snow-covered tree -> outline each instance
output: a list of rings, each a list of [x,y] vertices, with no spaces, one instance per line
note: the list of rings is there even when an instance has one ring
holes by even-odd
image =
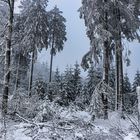
[[[140,85],[140,71],[138,69],[135,75],[135,77],[133,81],[132,87],[132,91],[135,92],[136,91],[136,87]]]
[[[3,83],[4,73],[4,57],[5,43],[5,39],[4,39],[6,31],[8,16],[8,6],[5,2],[1,1],[0,2],[0,89],[2,90]]]
[[[131,91],[131,84],[127,73],[125,73],[124,78],[124,83],[123,81],[124,84],[123,89],[124,93],[130,93]]]
[[[101,81],[102,77],[102,72],[100,68],[97,68],[92,65],[91,66],[88,71],[87,79],[87,83],[88,97],[89,95],[88,100],[88,104],[90,104],[91,98],[95,88],[97,84]]]
[[[122,53],[123,49],[122,42],[122,38],[126,38],[127,40],[131,41],[134,39],[139,39],[138,31],[139,27],[139,13],[134,11],[138,11],[139,7],[135,5],[140,3],[137,1],[127,1],[127,2],[123,0],[118,1],[114,0],[115,1],[107,0],[94,0],[89,1],[87,0],[83,0],[82,3],[82,7],[79,9],[81,18],[84,18],[85,22],[85,26],[87,27],[87,35],[89,38],[91,43],[91,47],[90,51],[84,56],[85,63],[88,64],[86,61],[91,61],[94,57],[94,61],[98,62],[99,61],[99,57],[102,51],[103,51],[103,66],[104,70],[103,79],[107,83],[108,83],[109,63],[109,58],[112,58],[108,55],[112,53],[110,53],[110,49],[115,49],[116,55],[116,106],[117,110],[122,108],[123,95],[123,70]],[[112,43],[114,47],[112,48]]]
[[[56,70],[54,76],[54,82],[59,83],[61,82],[61,77],[60,73],[59,68],[56,68]]]
[[[64,74],[64,89],[66,93],[65,97],[66,96],[67,96],[67,100],[68,102],[73,101],[75,100],[74,91],[74,87],[73,74],[73,70],[70,66],[70,69],[67,65],[67,67]]]
[[[31,92],[33,76],[33,70],[35,59],[36,61],[38,51],[41,51],[43,47],[44,48],[48,49],[48,15],[46,11],[47,1],[48,0],[38,0],[30,1],[28,0],[27,2],[24,0],[21,4],[20,9],[21,7],[21,15],[22,21],[22,25],[24,25],[24,27],[22,31],[23,33],[21,40],[21,44],[23,44],[25,48],[25,51],[32,53],[31,58],[31,68],[30,72],[29,89],[29,96],[31,96]]]
[[[48,13],[49,15],[49,36],[48,40],[50,48],[51,59],[50,62],[50,73],[49,82],[51,82],[52,76],[52,70],[53,56],[57,54],[55,53],[62,51],[64,46],[64,42],[67,40],[66,35],[66,28],[65,24],[66,20],[62,15],[63,12],[61,11],[55,6],[54,9],[53,9]]]
[[[131,85],[127,72],[124,76],[123,83],[123,90],[124,94],[123,92],[124,100],[124,105],[125,111],[128,111],[129,113],[131,106],[132,108],[131,104],[132,105],[131,101],[133,97],[131,94]]]
[[[3,37],[4,37],[7,24],[8,16],[8,7],[7,3],[3,2],[5,1],[0,1],[0,18],[1,16],[0,20],[1,18],[0,23],[0,47],[2,44],[2,39],[4,42]]]
[[[83,103],[84,108],[85,107],[89,106],[90,100],[88,90],[88,84],[85,82],[83,86],[82,91],[80,97],[82,101],[80,102]]]
[[[14,7],[15,1],[13,0],[7,0],[4,2],[7,2],[8,6],[8,19],[7,23],[8,22],[6,30],[6,35],[5,50],[5,67],[4,80],[3,91],[2,106],[2,111],[3,115],[7,114],[8,99],[9,91],[10,80],[10,76],[11,68],[10,70],[11,58],[11,46],[13,26],[14,16]]]
[[[80,95],[82,87],[82,79],[80,75],[81,73],[78,62],[76,62],[74,66],[76,67],[74,68],[73,72],[74,70],[73,74],[73,78],[74,90],[74,94],[75,98]]]

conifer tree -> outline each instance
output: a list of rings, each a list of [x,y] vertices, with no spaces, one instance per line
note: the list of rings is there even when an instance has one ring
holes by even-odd
[[[139,86],[140,86],[140,71],[138,69],[137,72],[136,72],[134,80],[132,86],[132,91],[135,92],[136,91],[136,87]]]
[[[76,62],[77,63],[73,66],[75,66],[73,74],[73,78],[74,90],[74,94],[75,98],[80,95],[82,87],[82,82],[81,81],[82,79],[80,75],[81,73],[79,66],[80,65]]]
[[[12,37],[13,29],[14,13],[14,8],[15,0],[8,0],[4,1],[7,2],[8,6],[8,24],[6,34],[6,39],[5,54],[5,69],[4,80],[3,91],[2,106],[2,113],[5,117],[5,114],[7,114],[8,100],[9,92],[10,80],[10,76],[11,68],[10,70],[11,60],[11,49]]]
[[[132,106],[132,101],[131,103],[133,96],[131,94],[131,84],[127,73],[125,73],[123,81],[123,90],[124,94],[123,92],[124,98],[124,107],[125,111],[128,111],[129,113],[129,111]]]
[[[56,70],[54,76],[54,82],[59,83],[61,82],[61,77],[60,73],[59,68],[56,68]]]
[[[23,0],[20,7],[21,9],[21,13],[20,17],[22,21],[22,25],[24,25],[21,32],[22,32],[21,44],[23,44],[25,51],[31,53],[31,63],[30,74],[29,83],[29,87],[28,92],[29,90],[29,96],[31,96],[31,91],[33,78],[34,64],[37,58],[37,53],[43,49],[41,48],[48,48],[48,15],[46,11],[47,2],[49,1],[45,0],[36,0],[32,1],[28,0]]]
[[[129,113],[133,112],[133,108],[131,107],[134,107],[137,103],[137,96],[136,89],[138,85],[139,87],[140,83],[140,71],[138,70],[137,70],[132,84],[132,90],[131,88],[132,93],[130,95],[130,106],[128,106],[132,108],[131,109],[130,111],[132,111]]]
[[[73,73],[73,69],[71,67],[67,66],[65,71],[64,74],[63,92],[62,98],[64,98],[65,102],[67,105],[71,102],[75,100],[74,92],[74,88]]]
[[[88,98],[88,104],[90,104],[90,101],[95,88],[97,84],[101,81],[102,77],[102,72],[100,68],[95,68],[92,64],[88,71],[87,80],[87,84],[88,96],[89,100]]]
[[[126,38],[128,41],[132,41],[134,39],[139,39],[138,31],[139,27],[139,12],[134,11],[138,11],[139,7],[134,4],[136,4],[137,2],[138,6],[140,2],[136,0],[132,1],[126,1],[128,2],[121,0],[120,1],[114,0],[115,1],[107,0],[96,0],[92,1],[84,0],[82,2],[82,6],[79,11],[80,11],[80,15],[82,19],[83,17],[85,21],[85,25],[87,28],[87,35],[90,39],[91,47],[90,51],[85,55],[83,60],[87,66],[89,63],[85,62],[94,59],[94,61],[99,62],[99,55],[100,57],[102,50],[103,52],[103,57],[104,75],[103,79],[108,85],[108,80],[109,62],[110,62],[108,58],[112,58],[108,55],[112,53],[110,53],[110,48],[112,49],[116,49],[116,79],[116,109],[122,110],[123,99],[123,70],[122,53],[123,49],[122,42],[122,38]],[[130,5],[135,5],[135,6],[134,7],[130,7]],[[114,44],[113,47],[111,47],[111,44]]]
[[[58,52],[62,51],[64,46],[64,42],[67,40],[66,35],[66,28],[65,24],[66,20],[62,15],[63,12],[61,11],[55,6],[53,10],[49,11],[49,36],[48,40],[50,48],[51,59],[50,60],[50,71],[49,82],[53,81],[52,80],[52,70],[53,60],[53,56],[55,56],[57,52]]]
[[[58,95],[60,91],[61,93],[61,86],[62,80],[61,82],[61,77],[60,73],[59,68],[56,68],[56,70],[54,74],[54,81],[56,85],[57,90],[56,88],[56,90],[58,93]]]
[[[1,1],[0,2],[0,19],[1,17],[0,24],[0,91],[2,92],[3,83],[4,73],[4,55],[5,51],[4,53],[5,49],[5,36],[7,23],[8,17],[8,6],[5,2]]]

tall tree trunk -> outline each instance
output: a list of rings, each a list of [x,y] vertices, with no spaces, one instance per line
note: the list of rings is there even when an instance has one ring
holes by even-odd
[[[50,65],[50,69],[49,82],[53,81],[52,80],[52,70],[53,58],[53,48],[52,46],[51,55]]]
[[[106,84],[108,84],[108,81],[109,77],[108,79],[109,75],[109,50],[108,41],[105,41],[104,44],[104,53],[103,60],[104,58],[104,62],[103,66],[104,64],[103,69],[103,79]],[[103,105],[104,115],[104,119],[108,119],[108,98],[106,94],[105,96],[102,92],[102,99]]]
[[[103,57],[103,79],[106,84],[108,84],[108,81],[109,77],[108,79],[109,75],[109,45],[108,38],[105,42],[104,40],[104,44]],[[104,119],[108,119],[108,99],[107,95],[105,95],[102,93],[103,110],[104,112]],[[104,16],[104,23],[105,21],[104,26],[104,28],[107,32],[108,30],[108,13],[105,9]],[[109,1],[108,0],[104,0],[105,4]]]
[[[33,50],[32,54],[31,65],[30,70],[29,83],[28,94],[30,98],[31,96],[31,92],[33,79],[34,65],[34,61],[35,57],[34,59],[35,55],[35,52]]]
[[[116,42],[116,51],[115,49],[116,53],[116,110],[118,110],[122,112],[123,106],[123,67],[122,52],[122,48],[121,39],[120,37],[120,41]]]
[[[15,88],[14,92],[16,93],[18,88],[19,82],[19,74],[20,62],[21,55],[19,53],[18,63],[17,67],[16,76]]]
[[[124,118],[124,116],[123,112],[125,108],[124,107],[124,97],[123,82],[123,76],[124,78],[123,73],[123,63],[122,54],[123,50],[121,40],[121,34],[120,36],[120,42],[119,55],[119,59],[120,59],[119,63],[120,61],[119,66],[119,79],[120,83],[119,86],[119,90],[120,94],[119,92],[120,98],[120,104],[119,109],[121,112],[121,117]]]
[[[14,0],[8,0],[9,10],[9,17],[7,31],[6,42],[5,57],[5,69],[4,82],[3,91],[2,106],[2,112],[5,117],[5,114],[7,114],[8,100],[9,91],[10,75],[10,63],[11,59],[10,61],[11,55],[11,42],[12,34],[12,30],[14,15]]]
[[[116,18],[116,25],[117,23],[116,28],[117,33],[116,38],[117,36],[116,41],[116,51],[115,49],[116,53],[116,100],[117,98],[116,103],[116,109],[120,111],[120,114],[123,118],[123,66],[122,53],[123,49],[122,48],[121,35],[121,31],[119,23],[120,23],[121,17],[120,13],[120,9],[116,7],[118,6],[117,1],[115,1],[116,11],[115,9],[116,13],[115,11],[116,16],[115,14]]]
[[[52,80],[52,69],[53,61],[54,49],[54,35],[53,33],[53,37],[51,49],[51,56],[50,65],[50,69],[49,82],[53,81]]]
[[[119,62],[120,64],[119,60],[120,62],[119,57],[119,51],[118,44],[116,41],[115,50],[115,55],[116,63],[116,67],[115,65],[116,69],[115,76],[116,76],[115,80],[117,81],[115,81],[116,87],[115,85],[116,89],[115,87],[116,93],[116,101],[115,110],[118,110],[119,104],[119,99],[120,101],[119,96],[119,83],[120,85],[119,78],[119,69],[120,71],[119,66]]]

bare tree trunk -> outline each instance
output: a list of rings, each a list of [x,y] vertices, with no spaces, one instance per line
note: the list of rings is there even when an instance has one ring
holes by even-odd
[[[103,63],[103,80],[104,80],[107,85],[108,83],[108,81],[109,77],[108,79],[109,75],[109,44],[107,39],[104,43],[104,49],[103,60],[104,58]],[[104,115],[104,119],[108,119],[108,98],[106,94],[105,96],[102,92],[102,97],[103,107]],[[104,26],[105,30],[109,31],[108,30],[108,15],[107,11],[105,11],[104,16],[105,22]],[[107,0],[104,0],[105,4],[107,3]]]
[[[121,15],[120,14],[120,10],[119,8],[116,8],[115,17],[116,15],[116,25],[117,23],[116,28],[117,33],[116,38],[116,51],[115,49],[116,53],[116,110],[119,110],[120,112],[121,117],[124,117],[123,112],[123,105],[124,107],[123,100],[124,100],[123,97],[123,66],[122,51],[123,51],[121,39],[121,32],[120,25],[119,25],[121,18],[120,20]],[[115,1],[115,6],[117,7],[117,1]]]
[[[104,62],[103,66],[104,64],[103,73],[103,80],[104,80],[107,85],[108,83],[108,81],[109,77],[108,79],[109,73],[109,50],[108,41],[105,41],[104,44]],[[103,105],[104,109],[103,107],[104,113],[104,119],[108,119],[108,98],[106,94],[105,96],[102,92],[102,99]]]
[[[116,59],[115,57],[116,61],[116,75],[115,73],[116,77],[115,80],[116,78],[116,89],[115,87],[116,93],[116,101],[115,110],[118,110],[119,104],[119,99],[120,101],[119,96],[119,62],[120,64],[119,59],[119,51],[118,44],[116,41],[115,51],[115,55]]]
[[[5,56],[5,69],[4,82],[3,91],[2,106],[2,112],[5,117],[5,114],[7,114],[8,100],[9,91],[10,75],[10,63],[11,59],[10,61],[11,55],[11,42],[12,34],[12,30],[14,15],[13,16],[14,12],[14,0],[8,0],[9,10],[9,16],[8,27],[6,39],[6,43]]]
[[[52,70],[53,58],[53,49],[52,47],[51,54],[50,66],[50,70],[49,81],[50,83],[52,80]]]
[[[120,42],[119,55],[119,59],[120,59],[119,63],[120,61],[119,66],[119,79],[120,83],[119,86],[119,90],[120,94],[119,92],[120,98],[120,103],[119,101],[120,105],[119,109],[121,112],[121,117],[125,119],[123,112],[125,110],[124,103],[124,94],[123,85],[124,87],[123,82],[123,76],[124,78],[123,73],[123,61],[122,54],[123,50],[121,40],[121,34],[120,37]]]
[[[119,78],[120,84],[119,85],[120,99],[120,107],[122,110],[122,105],[123,91],[123,71],[122,58],[122,50],[120,50],[120,55],[119,53],[120,57],[119,55],[120,59],[119,63],[120,61],[119,68]]]
[[[53,81],[52,80],[52,69],[53,61],[54,49],[54,34],[53,37],[51,49],[51,56],[50,65],[50,69],[49,82]]]
[[[30,98],[31,96],[31,92],[33,79],[34,65],[34,61],[35,57],[34,59],[35,55],[35,52],[33,50],[32,55],[31,65],[30,72],[29,83],[28,94]]]
[[[16,93],[17,89],[18,89],[19,81],[19,74],[20,62],[21,55],[19,53],[18,64],[17,68],[16,77],[15,88],[14,92]]]
[[[120,47],[121,49],[121,37],[120,24],[119,26],[120,20],[120,11],[118,7],[116,6],[118,6],[118,2],[115,0],[114,3],[114,10],[115,16],[114,14],[116,21],[115,20],[116,25],[115,25],[116,27],[115,32],[116,30],[115,39],[115,50],[116,66],[116,89],[115,87],[116,91],[116,103],[115,108],[116,110],[120,109],[118,110],[122,109],[120,108],[121,102],[120,89],[121,91],[120,85],[120,81],[121,83],[120,79],[121,73],[120,75],[121,71],[121,66],[120,68],[121,64],[121,59],[123,59],[119,57],[121,57],[120,54],[121,56],[120,52],[121,53]]]

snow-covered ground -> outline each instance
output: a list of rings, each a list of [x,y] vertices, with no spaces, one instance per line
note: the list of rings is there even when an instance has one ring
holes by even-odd
[[[93,121],[91,120],[92,116],[87,112],[83,111],[79,111],[66,109],[62,109],[60,113],[60,117],[44,123],[34,123],[28,122],[30,123],[20,122],[15,122],[12,120],[8,119],[6,128],[7,130],[5,136],[3,130],[2,124],[0,125],[1,131],[0,136],[0,140],[5,140],[4,135],[6,138],[6,140],[140,140],[137,136],[137,132],[135,128],[129,119],[127,118],[124,120],[119,117],[118,113],[114,112],[109,114],[109,120],[97,119]]]

